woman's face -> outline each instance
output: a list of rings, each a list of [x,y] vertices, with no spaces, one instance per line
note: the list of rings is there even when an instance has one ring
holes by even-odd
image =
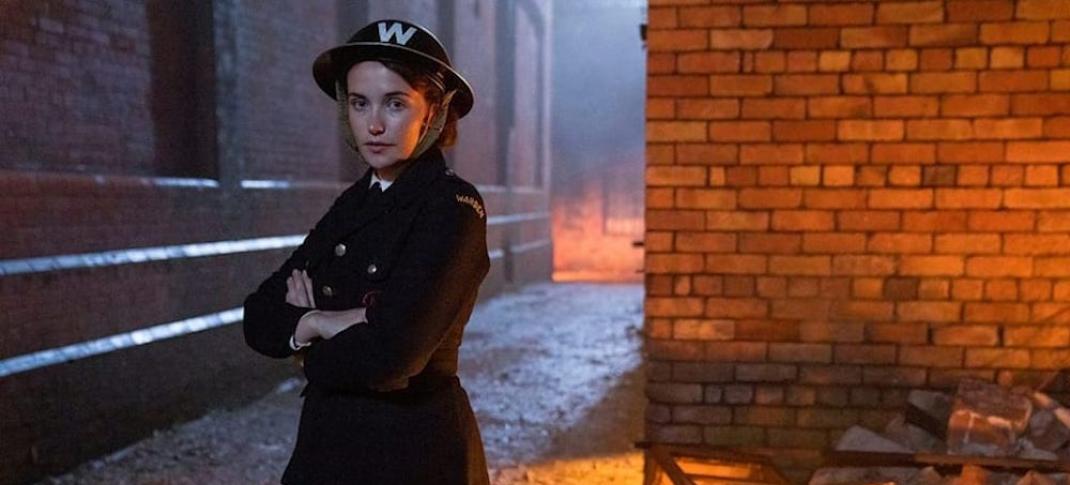
[[[383,179],[392,180],[397,174],[397,161],[409,158],[417,145],[429,107],[425,97],[411,86],[399,75],[376,61],[364,61],[353,65],[347,73],[348,111],[350,125],[362,156]]]

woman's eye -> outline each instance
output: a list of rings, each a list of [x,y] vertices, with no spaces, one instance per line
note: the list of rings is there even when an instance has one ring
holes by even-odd
[[[365,107],[367,103],[363,100],[355,99],[350,102],[351,106],[355,109],[362,109]]]
[[[389,102],[388,103],[388,107],[395,110],[401,109],[405,108],[405,104],[399,100],[393,100]]]

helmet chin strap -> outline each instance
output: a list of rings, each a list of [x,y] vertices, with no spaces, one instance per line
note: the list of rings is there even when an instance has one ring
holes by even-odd
[[[420,137],[413,152],[407,160],[413,160],[419,157],[436,142],[442,131],[446,122],[448,110],[452,99],[457,91],[452,90],[447,92],[437,107],[431,107],[433,111],[431,119],[425,124]],[[358,161],[368,164],[359,151],[359,145],[353,134],[348,115],[348,97],[346,86],[340,81],[335,81],[335,87],[338,116],[340,123],[343,128],[346,143],[355,153]]]

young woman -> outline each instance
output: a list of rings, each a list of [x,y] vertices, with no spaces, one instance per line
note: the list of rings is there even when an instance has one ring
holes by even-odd
[[[283,484],[489,484],[479,431],[466,394],[456,376],[459,346],[481,282],[490,268],[486,244],[486,216],[480,193],[446,166],[440,148],[454,143],[457,120],[471,109],[474,98],[469,84],[454,70],[444,48],[428,30],[408,22],[384,19],[360,29],[344,44],[321,53],[313,65],[314,78],[323,91],[336,100],[348,143],[371,168],[339,197],[292,255],[245,300],[243,329],[247,344],[259,353],[280,359],[299,353],[308,382],[294,451],[282,478]]]

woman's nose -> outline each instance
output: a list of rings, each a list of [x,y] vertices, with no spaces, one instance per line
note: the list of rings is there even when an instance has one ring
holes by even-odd
[[[377,109],[370,118],[368,125],[368,129],[370,134],[377,135],[382,134],[385,130],[385,125],[382,120]]]

